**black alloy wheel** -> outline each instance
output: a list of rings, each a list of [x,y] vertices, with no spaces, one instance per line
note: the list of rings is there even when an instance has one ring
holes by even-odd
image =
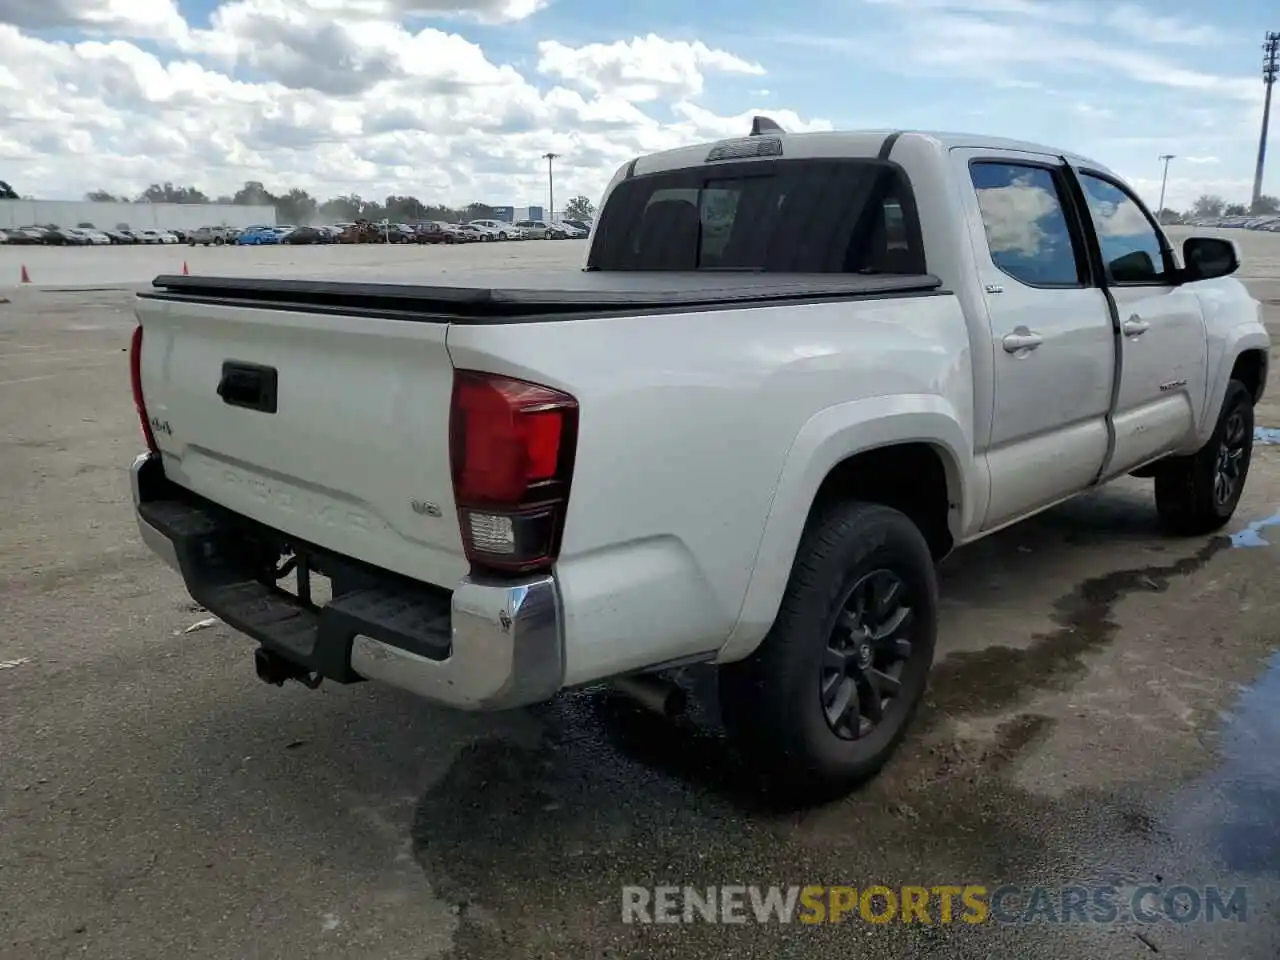
[[[1247,428],[1244,410],[1236,409],[1230,414],[1225,423],[1221,440],[1217,454],[1214,484],[1214,501],[1220,507],[1225,507],[1236,495],[1243,478],[1246,453]]]
[[[902,686],[903,673],[910,661],[913,648],[911,637],[915,618],[908,587],[898,575],[887,569],[878,569],[863,576],[850,587],[836,614],[821,666],[820,693],[822,708],[828,725],[835,734],[845,740],[863,739],[882,721]]]

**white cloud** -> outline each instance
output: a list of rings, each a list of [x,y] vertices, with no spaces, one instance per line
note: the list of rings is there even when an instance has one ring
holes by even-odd
[[[541,46],[539,69],[546,83],[498,61],[462,36],[405,18],[448,7],[458,16],[515,17],[543,5],[541,0],[477,0],[464,10],[465,0],[228,0],[199,28],[166,14],[168,0],[59,0],[39,22],[23,7],[28,25],[80,26],[80,42],[50,41],[0,23],[0,163],[20,193],[73,198],[93,189],[134,194],[152,182],[191,184],[214,196],[234,193],[245,181],[258,180],[276,192],[298,186],[325,197],[354,191],[368,197],[410,193],[427,202],[537,203],[545,196],[545,151],[557,151],[557,193],[597,195],[619,164],[636,155],[747,130],[750,113],[725,118],[695,103],[708,72],[759,77],[765,68],[722,49],[652,36],[577,48],[553,41]],[[829,128],[831,124],[773,108],[770,113],[795,130]]]
[[[689,129],[704,132],[714,139],[722,139],[744,135],[750,131],[753,118],[763,113],[776,122],[787,132],[797,133],[833,130],[833,126],[829,121],[820,119],[805,121],[793,110],[762,107],[751,109],[730,117],[721,117],[691,102],[683,101],[673,105],[673,111],[687,120]]]
[[[0,6],[1,22],[25,29],[78,28],[91,32],[127,37],[174,41],[185,34],[187,25],[178,10],[175,0],[5,0]]]
[[[1230,37],[1216,26],[1205,24],[1188,24],[1176,18],[1156,15],[1147,10],[1132,4],[1121,4],[1104,13],[1103,20],[1106,26],[1119,30],[1136,39],[1157,44],[1198,46],[1226,43]]]
[[[1051,0],[861,0],[867,5],[895,8],[904,12],[948,11],[973,14],[1023,17],[1048,22],[1086,24],[1092,22],[1096,15],[1095,9],[1086,3],[1058,2]]]
[[[993,253],[1006,253],[1028,256],[1037,256],[1049,238],[1041,226],[1041,221],[1060,210],[1058,202],[1047,190],[1034,184],[1029,176],[1017,179],[1005,186],[979,189],[977,193],[990,248]]]
[[[1070,109],[1076,114],[1087,119],[1102,120],[1109,120],[1114,118],[1115,114],[1113,110],[1103,107],[1099,107],[1089,103],[1081,102],[1072,104]]]
[[[1249,77],[1222,76],[1192,69],[1128,45],[1113,46],[1086,34],[1035,23],[998,22],[952,14],[940,14],[934,18],[903,21],[907,48],[893,52],[899,67],[921,73],[978,79],[1024,79],[1028,72],[1094,78],[1100,73],[1141,83],[1252,103],[1261,100],[1261,85]],[[947,44],[937,44],[938,36],[947,36]]]
[[[705,73],[710,71],[759,77],[766,72],[761,65],[747,61],[723,50],[711,48],[701,42],[670,41],[651,34],[628,41],[589,44],[575,49],[553,40],[540,42],[538,70],[542,73],[598,93],[608,92],[636,102],[697,96],[703,92]]]

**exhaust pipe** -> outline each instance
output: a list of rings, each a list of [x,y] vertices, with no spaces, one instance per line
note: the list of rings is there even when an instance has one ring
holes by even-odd
[[[611,683],[612,688],[644,708],[668,719],[675,719],[684,713],[687,707],[687,696],[684,690],[674,681],[650,674],[641,674],[616,678]]]
[[[272,685],[281,686],[288,680],[296,680],[311,689],[315,689],[320,686],[322,679],[321,675],[314,675],[303,667],[260,646],[254,653],[255,670],[259,679]]]

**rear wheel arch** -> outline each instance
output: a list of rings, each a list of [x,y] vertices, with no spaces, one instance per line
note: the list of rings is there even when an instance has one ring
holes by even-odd
[[[920,529],[936,562],[950,552],[955,542],[950,517],[959,515],[962,494],[959,468],[948,450],[926,440],[888,444],[860,451],[841,460],[829,470],[814,497],[806,525],[825,507],[833,502],[861,501],[892,507],[907,516]]]
[[[811,445],[799,436],[779,480],[734,629],[720,649],[718,659],[726,663],[749,655],[764,637],[777,616],[805,532],[828,504],[835,502],[878,503],[902,512],[920,529],[935,561],[946,555],[963,533],[967,485],[962,453],[968,444],[959,422],[940,411],[917,411],[863,425],[882,434],[879,442],[838,449],[848,437],[832,436]],[[904,436],[933,438],[927,440],[894,438]]]

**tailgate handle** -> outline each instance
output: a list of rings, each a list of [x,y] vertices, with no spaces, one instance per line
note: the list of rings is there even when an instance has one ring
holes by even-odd
[[[217,392],[226,404],[272,414],[277,413],[277,370],[272,367],[234,361],[224,361]]]

